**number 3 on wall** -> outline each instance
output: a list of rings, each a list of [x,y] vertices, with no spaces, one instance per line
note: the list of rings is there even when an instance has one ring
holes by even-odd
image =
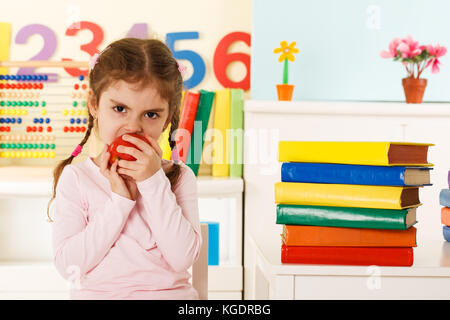
[[[179,40],[194,39],[199,39],[199,32],[178,32],[176,33],[167,33],[166,38],[166,44],[170,49],[175,59],[180,60],[182,59],[190,61],[193,67],[194,71],[191,77],[183,83],[185,88],[189,89],[194,87],[201,83],[205,75],[206,68],[203,60],[200,55],[195,52],[189,50],[185,50],[175,51],[175,41]]]
[[[88,53],[92,57],[94,54],[99,52],[98,47],[103,41],[103,32],[102,28],[98,25],[92,22],[86,21],[82,21],[80,22],[75,22],[66,30],[65,34],[68,36],[75,36],[80,30],[87,29],[92,32],[93,36],[92,40],[88,43],[80,46],[81,50]],[[83,70],[76,68],[63,68],[72,76],[77,77],[81,75],[86,76],[88,75],[88,70]],[[72,59],[64,58],[63,57],[62,61],[72,61]]]

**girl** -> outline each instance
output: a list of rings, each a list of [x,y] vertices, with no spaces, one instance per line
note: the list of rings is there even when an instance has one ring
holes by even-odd
[[[89,122],[86,135],[70,157],[60,163],[54,170],[53,196],[49,203],[54,200],[53,250],[55,267],[63,277],[76,283],[70,291],[72,299],[198,299],[197,291],[188,283],[190,275],[187,270],[197,259],[201,245],[196,179],[195,175],[184,163],[162,160],[162,153],[157,141],[167,126],[171,125],[169,139],[171,150],[176,151],[175,144],[170,138],[178,126],[182,86],[182,79],[177,62],[166,45],[160,41],[125,38],[114,42],[98,56],[89,74],[90,89],[88,98]],[[140,149],[122,146],[117,150],[135,157],[136,161],[117,160],[109,168],[107,147],[115,138],[127,133],[140,134],[148,140],[149,144],[135,137],[125,135],[124,139],[134,144]],[[71,164],[90,136],[92,128],[105,144],[104,150],[96,157],[75,164]]]

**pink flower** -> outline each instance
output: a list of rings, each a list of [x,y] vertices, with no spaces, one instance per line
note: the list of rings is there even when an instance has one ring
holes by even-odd
[[[389,47],[389,51],[382,51],[380,52],[380,56],[383,58],[392,58],[396,57],[397,53],[397,48],[400,43],[400,39],[399,38],[395,38],[390,42]]]
[[[446,48],[437,44],[434,48],[432,45],[428,45],[427,48],[428,53],[433,57],[428,61],[428,62],[425,68],[429,66],[430,65],[432,65],[432,73],[437,73],[441,70],[439,70],[439,66],[440,62],[438,58],[442,57],[446,54],[447,50]]]
[[[413,58],[418,55],[422,53],[422,52],[425,47],[423,46],[419,46],[418,41],[414,41],[413,37],[409,35],[406,38],[402,39],[399,45],[398,46],[398,50],[401,52],[402,58]]]

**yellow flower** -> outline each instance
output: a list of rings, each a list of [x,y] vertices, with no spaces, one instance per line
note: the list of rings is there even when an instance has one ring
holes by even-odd
[[[291,43],[288,46],[287,41],[283,41],[280,43],[281,47],[279,48],[274,49],[273,53],[281,53],[280,57],[279,57],[278,61],[281,62],[286,59],[292,62],[295,60],[294,53],[299,53],[299,49],[295,47],[296,43],[295,41]]]

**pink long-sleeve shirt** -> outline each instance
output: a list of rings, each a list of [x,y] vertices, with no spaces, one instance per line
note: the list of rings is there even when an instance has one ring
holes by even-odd
[[[84,161],[66,166],[59,179],[54,202],[53,237],[54,263],[59,273],[71,283],[70,295],[72,299],[198,299],[198,294],[189,282],[190,274],[188,270],[198,257],[202,241],[199,221],[196,177],[190,168],[181,162],[181,174],[176,184],[172,187],[162,168],[149,178],[137,183],[138,195],[135,201],[123,197],[111,191],[109,180],[102,175],[98,166],[89,157]]]

